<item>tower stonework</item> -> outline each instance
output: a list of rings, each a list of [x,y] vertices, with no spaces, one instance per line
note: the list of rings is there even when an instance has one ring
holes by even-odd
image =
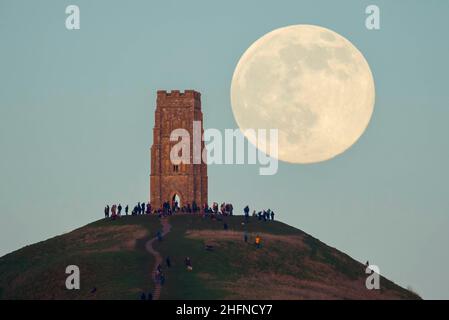
[[[199,208],[208,202],[208,187],[207,164],[202,161],[198,165],[193,162],[194,136],[194,121],[200,121],[201,125],[201,134],[199,138],[201,141],[201,154],[204,148],[204,143],[201,138],[203,134],[203,117],[201,109],[201,94],[193,90],[186,90],[183,93],[178,90],[172,90],[171,92],[163,91],[157,91],[157,100],[155,114],[155,124],[153,130],[153,144],[151,148],[150,200],[151,204],[153,208],[161,208],[164,202],[168,202],[172,204],[176,194],[179,198],[181,207],[188,204],[192,206],[194,201]],[[173,164],[170,159],[170,152],[172,148],[179,141],[170,141],[170,135],[172,131],[180,128],[185,129],[189,133],[190,139],[190,164],[181,163],[177,165]]]

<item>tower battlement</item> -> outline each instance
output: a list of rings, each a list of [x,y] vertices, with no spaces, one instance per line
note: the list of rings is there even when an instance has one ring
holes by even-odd
[[[183,92],[179,90],[173,90],[169,91],[163,90],[158,90],[157,93],[157,98],[163,98],[161,99],[168,98],[178,97],[193,98],[200,99],[201,95],[200,93],[194,90],[186,90]]]

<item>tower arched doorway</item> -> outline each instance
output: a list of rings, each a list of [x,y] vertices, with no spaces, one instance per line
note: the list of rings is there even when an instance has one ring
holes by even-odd
[[[172,198],[172,208],[175,208],[175,210],[179,210],[179,209],[181,206],[181,198],[179,194],[177,193],[175,193]]]

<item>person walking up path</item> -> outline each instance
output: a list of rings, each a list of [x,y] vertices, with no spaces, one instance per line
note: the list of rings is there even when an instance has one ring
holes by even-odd
[[[157,236],[147,241],[145,245],[146,249],[150,254],[154,256],[155,260],[155,264],[152,272],[151,277],[154,283],[154,289],[152,295],[152,300],[157,300],[159,299],[162,286],[161,281],[158,281],[156,275],[158,271],[158,267],[163,263],[163,259],[160,253],[154,249],[153,244],[160,241],[159,240],[158,236]],[[161,236],[165,236],[171,230],[171,226],[169,223],[168,218],[161,218],[160,220],[162,225],[162,229]]]

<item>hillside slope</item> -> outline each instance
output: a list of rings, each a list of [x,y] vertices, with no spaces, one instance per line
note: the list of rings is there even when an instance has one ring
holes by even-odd
[[[366,290],[365,285],[366,276],[364,266],[343,253],[327,245],[299,230],[280,222],[273,221],[265,222],[252,217],[246,225],[242,216],[226,217],[221,220],[204,219],[195,215],[170,216],[171,231],[159,242],[155,243],[154,248],[164,257],[170,257],[171,267],[162,266],[166,279],[161,291],[161,299],[420,299],[417,295],[398,286],[385,278],[381,278],[381,290]],[[0,258],[0,299],[139,299],[141,292],[151,292],[154,287],[151,274],[155,262],[154,257],[145,250],[145,244],[162,228],[159,219],[154,216],[128,216],[115,221],[101,220],[63,235],[26,247]],[[67,290],[65,286],[65,269],[67,265],[79,265],[81,276],[81,290]],[[193,270],[188,272],[183,262],[186,256],[191,258]],[[257,249],[254,244],[254,239],[257,234],[262,238],[262,246]],[[243,239],[244,230],[250,235],[247,244]],[[224,230],[225,221],[229,230]]]

